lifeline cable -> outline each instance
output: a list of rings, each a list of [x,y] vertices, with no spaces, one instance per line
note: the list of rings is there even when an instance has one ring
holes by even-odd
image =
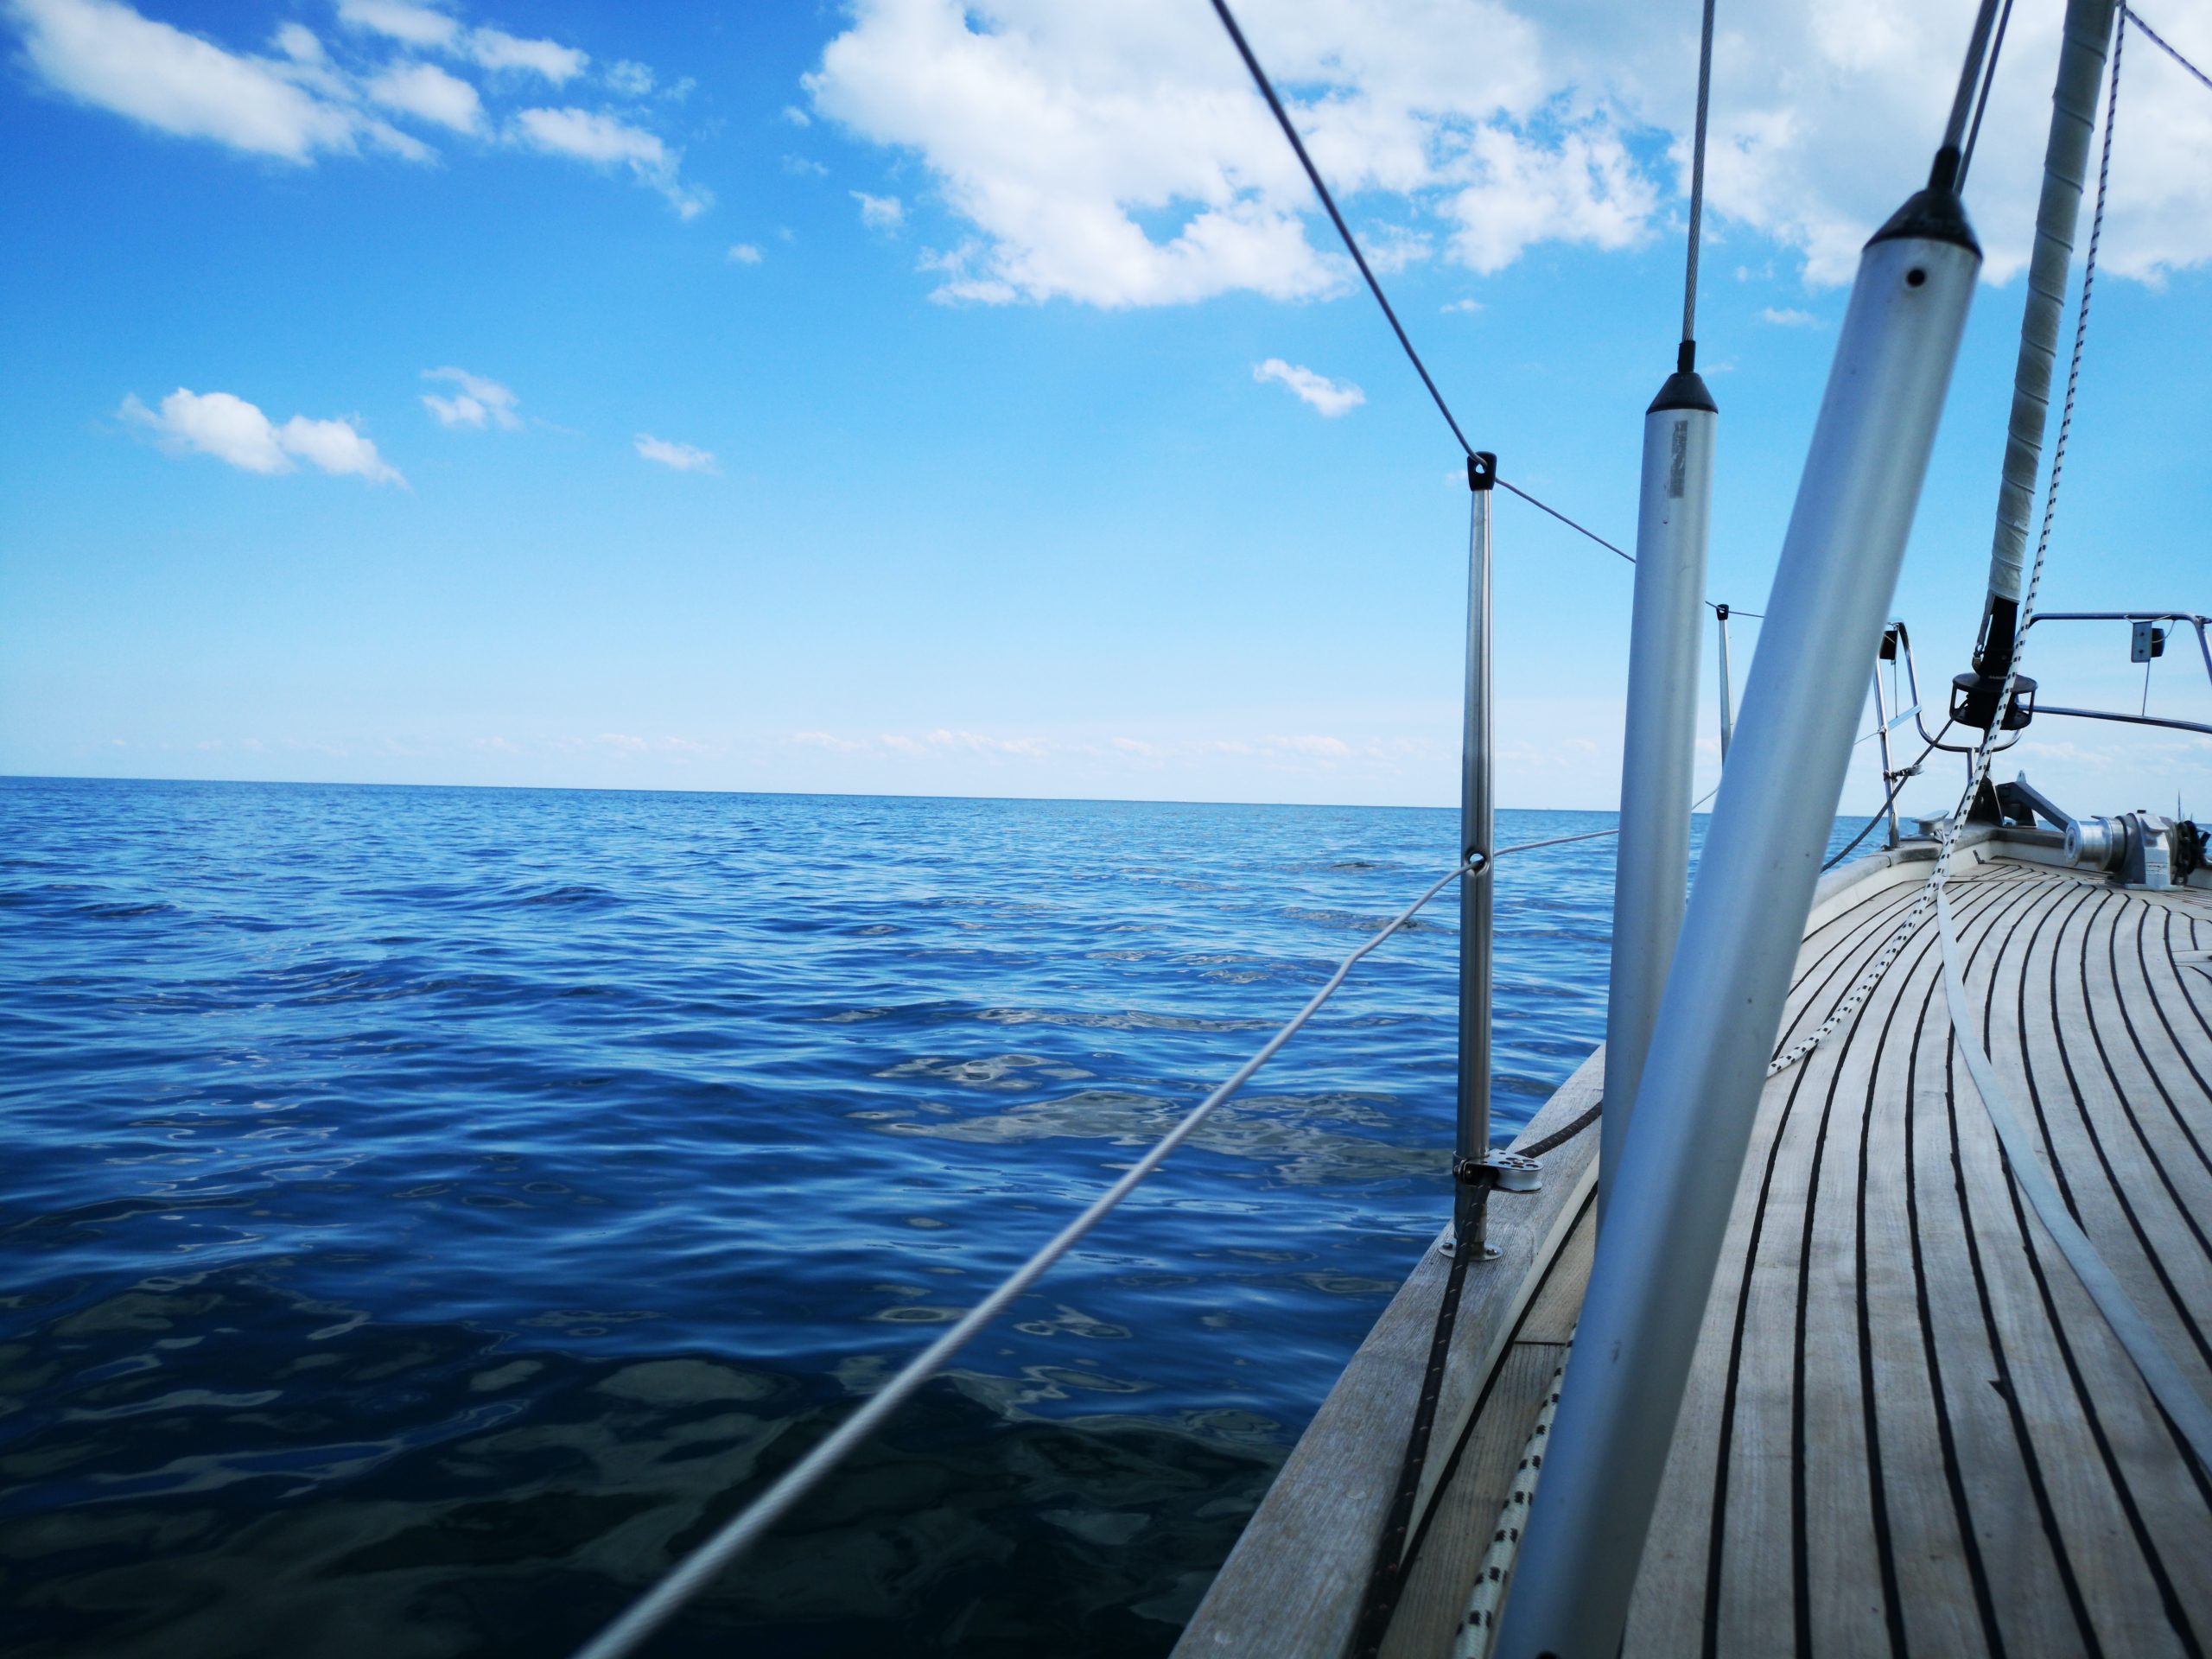
[[[1397,1485],[1377,1541],[1349,1649],[1355,1659],[1375,1659],[1385,1637],[1401,1594],[1408,1562],[1403,1554],[1433,1433],[1433,1418],[1459,1304],[1472,1240],[1454,1239],[1451,1266],[1439,1303],[1422,1384]],[[1562,1128],[1535,1142],[1513,1147],[1517,1157],[1537,1159],[1567,1143],[1599,1120],[1602,1097]],[[1493,856],[1619,835],[1618,825],[1606,830],[1543,839],[1499,849]],[[1692,805],[1692,812],[1712,800],[1717,787]]]
[[[963,1346],[1109,1213],[1221,1104],[1243,1086],[1333,995],[1356,963],[1409,923],[1419,911],[1454,880],[1486,876],[1493,860],[1455,866],[1344,959],[1314,995],[1241,1067],[1208,1096],[1079,1215],[868,1400],[855,1414],[581,1649],[574,1659],[617,1659],[633,1652],[800,1501]]]
[[[853,1415],[581,1649],[573,1659],[618,1659],[632,1653],[810,1491],[977,1333],[1113,1210],[1221,1104],[1243,1086],[1342,985],[1351,967],[1395,932],[1455,880],[1486,878],[1499,856],[1618,834],[1618,829],[1513,844],[1447,872],[1343,960],[1315,995],[1247,1061],[1059,1233],[868,1400]],[[1566,1134],[1586,1127],[1588,1114]]]

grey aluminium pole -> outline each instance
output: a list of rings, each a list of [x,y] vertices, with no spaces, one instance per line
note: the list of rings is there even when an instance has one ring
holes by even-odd
[[[1599,1171],[1599,1220],[1605,1224],[1640,1077],[1686,901],[1704,582],[1718,412],[1705,384],[1688,365],[1694,347],[1685,341],[1678,371],[1668,379],[1645,416],[1640,500],[1616,868]]]
[[[1613,911],[1597,1211],[1601,1229],[1622,1161],[1636,1092],[1685,909],[1702,608],[1718,410],[1695,368],[1697,299],[1715,0],[1703,0],[1681,330],[1675,371],[1646,411],[1644,429]]]
[[[1719,658],[1721,759],[1725,767],[1733,740],[1734,722],[1728,625],[1731,609],[1725,603],[1716,606],[1719,631]]]
[[[1738,749],[1725,773],[1635,1106],[1624,1153],[1632,1178],[1619,1184],[1599,1243],[1573,1351],[1500,1636],[1503,1659],[1611,1659],[1618,1649],[1810,900],[1865,702],[1859,665],[1873,658],[1890,606],[1981,258],[1955,190],[1956,150],[1948,147],[1933,179],[1866,245],[1842,328],[1751,668]]]
[[[1455,1248],[1484,1256],[1487,1188],[1471,1177],[1471,1168],[1489,1155],[1491,1014],[1492,880],[1488,862],[1495,843],[1491,782],[1491,512],[1497,457],[1479,451],[1467,461],[1471,499],[1470,566],[1459,851],[1464,861],[1481,855],[1482,873],[1461,880],[1454,1224]]]

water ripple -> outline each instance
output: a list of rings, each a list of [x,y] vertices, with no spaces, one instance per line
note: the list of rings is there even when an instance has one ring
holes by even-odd
[[[0,1213],[17,1268],[0,1305],[0,1543],[13,1654],[124,1656],[558,1654],[633,1593],[1115,1175],[1306,998],[1339,956],[1448,862],[1457,830],[1444,812],[0,780],[0,1135],[9,1170]],[[1446,901],[1367,963],[1313,1028],[832,1486],[657,1652],[1162,1654],[1292,1440],[1448,1205],[1455,911]],[[1520,1123],[1599,1037],[1611,851],[1605,842],[1531,855],[1498,869],[1497,1124]],[[1587,815],[1505,814],[1515,840],[1587,828]]]

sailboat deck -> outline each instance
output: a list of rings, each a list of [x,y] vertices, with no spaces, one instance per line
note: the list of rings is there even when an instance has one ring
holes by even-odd
[[[1955,1048],[1933,921],[1923,927],[1844,1029],[1765,1089],[1630,1621],[1630,1653],[1824,1651],[2196,1654],[2212,1638],[2212,1488],[2152,1402],[2139,1374],[2009,1175],[1991,1121]],[[2212,894],[2124,891],[2107,880],[1986,855],[1964,851],[1950,891],[1974,1035],[2031,1127],[2072,1214],[2198,1389],[2212,1394],[2212,977],[2196,964],[2212,934]],[[1872,890],[1807,938],[1782,1041],[1822,1020],[1912,904],[1917,880]]]
[[[1626,1654],[2195,1654],[2212,1642],[2212,1482],[2195,1463],[2007,1170],[1992,1122],[1954,1042],[1933,915],[1829,1040],[1765,1088],[1628,1623]],[[1986,1049],[2076,1220],[2198,1390],[2212,1389],[2212,892],[2140,893],[2041,861],[2035,836],[1961,847],[1949,887],[1974,1036]],[[1519,1268],[1541,1291],[1488,1367],[1479,1402],[1434,1455],[1452,1459],[1414,1534],[1415,1554],[1385,1655],[1446,1652],[1588,1269],[1586,1219],[1548,1255]],[[1781,1039],[1785,1046],[1827,1018],[1910,910],[1927,870],[1924,849],[1878,859],[1824,887],[1802,951]],[[1192,1651],[1340,1654],[1345,1630],[1236,1630],[1221,1617],[1279,1543],[1249,1533],[1192,1627]],[[1394,1465],[1403,1433],[1379,1437],[1369,1456]]]

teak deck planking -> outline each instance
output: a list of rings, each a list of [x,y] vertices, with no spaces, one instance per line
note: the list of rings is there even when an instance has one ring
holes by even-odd
[[[1982,1103],[1956,1054],[1932,914],[1840,1029],[1764,1093],[1629,1622],[1625,1654],[2196,1654],[2212,1641],[2212,1491],[2012,1181]],[[2139,893],[2052,865],[2044,836],[1962,841],[1951,881],[1974,1037],[1985,1047],[2082,1227],[2195,1383],[2212,1393],[2212,893]],[[1471,1273],[1389,1659],[1445,1653],[1587,1280],[1594,1133],[1549,1155],[1545,1194],[1492,1201],[1504,1258]],[[1310,1427],[1185,1633],[1179,1654],[1342,1655],[1402,1450],[1444,1265],[1428,1253]],[[1817,894],[1779,1040],[1785,1046],[1828,1016],[1910,910],[1929,852],[1910,845],[1827,878]],[[1593,1055],[1522,1136],[1546,1135],[1593,1099],[1602,1059]]]

